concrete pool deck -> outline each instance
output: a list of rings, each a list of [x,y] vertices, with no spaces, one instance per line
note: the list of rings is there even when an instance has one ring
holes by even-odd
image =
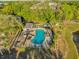
[[[32,45],[35,45],[31,42],[34,37],[33,35],[32,38],[28,40],[26,40],[26,45],[25,43],[26,47],[35,47]],[[41,45],[46,48],[46,46],[49,47],[49,44],[48,46],[47,42],[50,38],[50,36],[47,36],[45,33],[45,39],[43,43]],[[43,31],[47,32],[45,28],[31,28],[33,29],[27,28],[28,29],[33,32],[30,32],[31,34],[36,35],[35,32],[35,30],[40,29],[45,30]]]
[[[24,29],[22,30],[21,34],[17,37],[15,41],[16,41],[13,45],[13,47],[17,48],[15,47],[19,48],[20,47],[35,47],[33,46],[34,44],[33,45],[32,40],[35,36],[36,35],[35,31],[38,29],[44,30],[45,32],[45,38],[44,43],[41,44],[43,48],[44,47],[48,47],[50,45],[47,44],[48,40],[52,39],[50,37],[50,32],[49,34],[47,29],[43,27],[38,27],[40,26],[36,27],[30,27],[26,25]],[[29,25],[32,26],[34,25]]]
[[[44,30],[46,33],[46,29],[44,28],[25,28],[24,29],[21,34],[19,38],[18,37],[18,41],[20,41],[20,43],[17,43],[16,46],[18,47],[22,46],[23,47],[32,47],[33,46],[32,42],[31,42],[34,37],[36,34],[35,35],[35,30],[40,29]],[[26,32],[27,29],[29,29],[30,33],[30,34],[27,35],[32,37],[30,39],[26,38],[28,36],[23,34],[25,32]],[[50,37],[45,35],[45,42],[47,40],[46,37]],[[25,43],[24,44],[23,46],[23,41],[26,39]]]

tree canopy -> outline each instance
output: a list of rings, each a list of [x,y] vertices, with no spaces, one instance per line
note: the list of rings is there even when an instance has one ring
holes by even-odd
[[[35,21],[33,20],[38,21],[45,21],[49,20],[52,21],[50,20],[55,21],[61,20],[59,21],[66,20],[70,21],[75,19],[78,20],[79,18],[79,2],[59,2],[55,3],[58,5],[54,7],[55,6],[50,6],[49,3],[51,2],[44,2],[32,1],[28,1],[26,2],[8,2],[8,5],[4,6],[3,10],[2,8],[1,11],[3,14],[12,14],[13,12],[17,15],[19,15],[23,17],[27,20],[30,21]],[[54,3],[53,1],[52,3]],[[31,8],[32,6],[32,10]],[[55,11],[54,9],[55,7]],[[56,10],[57,8],[57,12]]]

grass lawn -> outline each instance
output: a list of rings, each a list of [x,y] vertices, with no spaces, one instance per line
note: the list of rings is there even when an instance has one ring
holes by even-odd
[[[0,38],[2,42],[3,40],[3,44],[6,48],[6,45],[8,48],[10,44],[9,43],[10,40],[13,39],[13,38],[15,35],[17,31],[21,29],[21,25],[20,27],[19,22],[17,22],[15,17],[8,15],[0,15]]]
[[[75,30],[79,30],[79,24],[69,24],[66,26],[64,26],[64,28],[62,32],[66,42],[67,42],[68,48],[68,54],[66,58],[67,59],[78,59],[78,55],[77,50],[72,38],[72,32],[77,31]]]

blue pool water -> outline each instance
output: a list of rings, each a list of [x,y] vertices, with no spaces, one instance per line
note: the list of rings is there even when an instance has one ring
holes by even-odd
[[[32,43],[37,44],[42,44],[45,39],[45,31],[41,29],[38,29],[35,31],[36,35],[32,40]]]

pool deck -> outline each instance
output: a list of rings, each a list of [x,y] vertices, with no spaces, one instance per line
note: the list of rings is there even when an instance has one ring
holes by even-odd
[[[35,30],[40,29],[44,30],[46,32],[48,31],[44,28],[39,27],[35,28],[30,27],[29,29],[29,27],[25,27],[19,36],[18,38],[17,36],[17,39],[14,44],[13,47],[33,47],[32,39],[33,39],[36,34],[35,35]],[[43,43],[41,44],[45,47],[49,47],[47,43],[46,43],[48,39],[49,41],[50,37],[50,36],[45,35],[45,39]],[[30,32],[28,35],[24,35],[24,33],[28,28]],[[31,38],[27,38],[30,36],[31,36]],[[33,35],[30,35],[31,34]]]

